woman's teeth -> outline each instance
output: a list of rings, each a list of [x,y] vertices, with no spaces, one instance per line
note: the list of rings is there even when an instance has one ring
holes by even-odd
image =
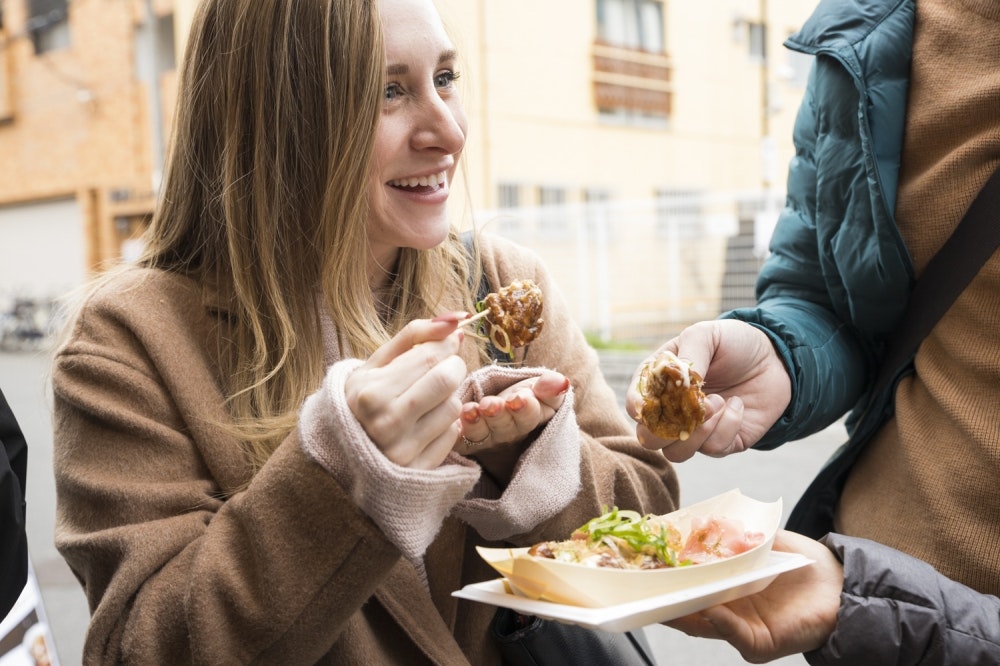
[[[389,181],[389,186],[410,188],[421,187],[436,187],[446,181],[446,171],[440,173],[418,178],[398,179]]]

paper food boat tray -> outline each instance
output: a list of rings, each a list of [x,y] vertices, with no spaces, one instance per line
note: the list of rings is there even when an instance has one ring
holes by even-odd
[[[740,520],[746,530],[763,533],[764,539],[761,544],[741,554],[708,563],[651,570],[628,570],[587,566],[573,562],[527,556],[528,548],[477,548],[479,553],[511,586],[517,594],[532,599],[593,608],[610,606],[675,592],[729,578],[758,568],[766,561],[782,517],[782,504],[780,499],[773,502],[763,502],[746,497],[738,490],[732,490],[665,515],[686,539],[693,518],[713,515]]]
[[[660,623],[758,592],[766,587],[780,574],[813,563],[811,559],[798,554],[769,551],[762,565],[751,570],[710,582],[669,593],[630,602],[598,608],[590,608],[532,599],[514,594],[503,578],[466,586],[460,590],[453,592],[453,596],[496,606],[510,608],[522,613],[605,631],[621,632],[652,624]]]

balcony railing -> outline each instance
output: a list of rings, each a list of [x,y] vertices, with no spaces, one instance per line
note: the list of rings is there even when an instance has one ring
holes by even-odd
[[[672,107],[671,63],[667,55],[617,47],[598,42],[593,45],[593,74],[595,105],[602,111],[627,111],[659,116],[669,117]]]

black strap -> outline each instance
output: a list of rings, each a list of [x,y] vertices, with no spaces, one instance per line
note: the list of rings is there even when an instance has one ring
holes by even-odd
[[[476,272],[474,263],[475,253],[473,231],[465,231],[461,234],[461,238],[469,263],[469,279],[471,288],[473,278]],[[490,292],[490,287],[484,271],[480,271],[480,280],[476,290],[476,302],[484,300]]]
[[[964,217],[941,249],[930,261],[914,287],[902,318],[888,342],[887,353],[874,387],[873,395],[877,396],[911,361],[923,340],[1000,245],[1000,167],[998,167],[976,197]]]
[[[907,372],[922,341],[1000,245],[1000,166],[979,193],[967,212],[943,247],[930,261],[914,287],[902,319],[889,339],[886,355],[868,399],[868,406],[855,426],[852,437],[824,466],[810,484],[791,511],[786,528],[817,539],[832,530],[834,514],[844,485],[853,465],[888,412],[881,408],[891,404],[894,383]]]
[[[474,263],[475,256],[474,239],[473,232],[468,230],[461,233],[461,238],[469,263],[469,272],[470,288],[472,288],[472,281],[476,272],[476,267]],[[490,292],[490,286],[487,278],[485,272],[480,269],[480,279],[478,284],[475,289],[477,302],[481,302],[487,297]],[[491,340],[486,343],[488,357],[496,362],[502,362],[510,360],[508,354],[501,352]]]

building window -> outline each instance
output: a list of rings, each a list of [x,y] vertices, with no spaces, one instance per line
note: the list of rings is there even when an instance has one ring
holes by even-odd
[[[650,121],[657,127],[670,117],[672,110],[672,65],[666,53],[663,6],[661,0],[597,0],[597,33],[594,47],[593,64],[594,100],[602,119],[625,122],[631,124],[645,124]]]
[[[610,192],[603,189],[595,189],[591,188],[584,191],[583,197],[585,202],[583,223],[586,235],[605,243],[613,240],[610,231],[609,203],[611,198]]]
[[[522,226],[520,214],[517,210],[521,207],[521,185],[514,183],[499,183],[497,191],[497,206],[500,212],[494,219],[498,234],[513,238],[518,238],[522,231]]]
[[[498,186],[498,208],[517,208],[521,205],[520,198],[520,185],[512,183],[500,183]]]
[[[663,6],[661,0],[597,0],[598,35],[600,40],[609,45],[655,53],[665,53],[663,11]]]
[[[747,22],[748,38],[748,50],[751,60],[762,62],[766,61],[766,27],[763,23]]]
[[[28,0],[29,17],[27,26],[34,48],[35,53],[39,54],[68,47],[70,42],[68,15],[68,0]]]
[[[158,73],[175,70],[177,63],[175,48],[175,20],[173,12],[156,17],[156,60]]]
[[[556,206],[564,204],[566,200],[566,192],[564,188],[548,187],[543,186],[538,188],[538,193],[539,205],[544,206]]]
[[[539,231],[546,238],[564,238],[568,231],[567,212],[565,207],[566,199],[566,192],[564,188],[540,186],[538,190],[539,216]]]

